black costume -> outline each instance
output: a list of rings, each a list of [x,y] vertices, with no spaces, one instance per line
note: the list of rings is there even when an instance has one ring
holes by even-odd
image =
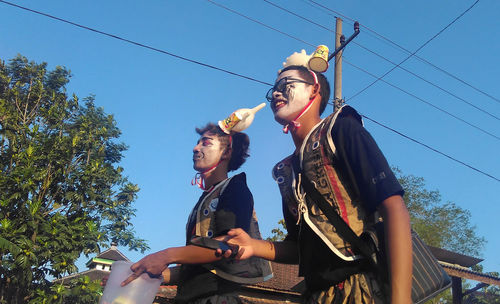
[[[214,237],[226,234],[231,228],[241,228],[254,237],[261,238],[253,206],[253,197],[247,186],[245,173],[240,173],[217,184],[209,191],[203,193],[190,214],[186,228],[186,245],[189,245],[191,238],[195,236]],[[183,303],[190,302],[214,295],[220,295],[232,292],[238,289],[241,283],[261,282],[272,276],[269,262],[256,258],[252,258],[247,261],[235,262],[227,259],[204,265],[182,265],[176,298],[176,302]]]
[[[371,136],[363,127],[360,115],[352,107],[344,106],[340,110],[324,119],[310,131],[301,148],[299,155],[291,155],[280,162],[273,168],[273,176],[278,183],[283,200],[283,212],[288,232],[287,239],[299,243],[300,259],[299,275],[304,276],[309,294],[318,302],[328,303],[329,299],[339,300],[340,296],[321,294],[337,292],[335,288],[344,289],[343,283],[352,275],[369,272],[368,265],[358,253],[354,252],[350,245],[335,233],[335,229],[317,206],[306,198],[301,186],[301,175],[305,174],[325,199],[346,222],[357,235],[361,234],[365,228],[376,221],[374,213],[381,202],[392,195],[402,195],[403,191],[382,153]],[[371,298],[377,286],[371,286],[360,296],[364,299]],[[371,280],[362,278],[362,285],[366,285]]]

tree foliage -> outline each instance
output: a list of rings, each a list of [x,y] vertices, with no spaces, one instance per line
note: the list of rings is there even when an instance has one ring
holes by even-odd
[[[0,280],[0,303],[62,303],[63,297],[72,294],[64,288],[49,283],[47,276],[59,279],[63,275],[77,271],[75,261],[80,255],[99,252],[100,247],[114,241],[131,249],[144,251],[148,248],[145,241],[134,236],[130,221],[135,211],[131,206],[139,190],[138,186],[129,182],[118,165],[127,146],[115,141],[121,136],[112,115],[105,114],[102,108],[95,107],[93,96],[85,98],[83,106],[76,95],[68,96],[66,88],[71,75],[69,70],[59,66],[49,72],[46,63],[29,62],[25,57],[17,56],[7,64],[0,62]]]
[[[278,221],[278,227],[272,229],[271,234],[271,236],[266,238],[266,240],[274,242],[275,241],[282,241],[285,239],[286,235],[286,224],[284,219],[282,219]]]
[[[426,244],[459,253],[476,257],[480,256],[483,250],[486,240],[482,237],[478,236],[475,230],[475,226],[471,222],[471,216],[470,211],[461,208],[452,202],[442,202],[439,190],[429,190],[425,188],[425,181],[422,177],[418,177],[411,175],[405,175],[397,168],[393,168],[396,175],[405,192],[404,199],[410,214],[412,228],[416,231]],[[451,303],[452,299],[451,290],[449,289],[425,303]],[[464,290],[471,287],[465,280],[463,286]]]
[[[471,216],[470,211],[461,208],[452,202],[442,202],[440,194],[438,190],[427,190],[425,187],[425,181],[422,177],[418,177],[411,175],[403,175],[399,169],[392,168],[397,176],[400,183],[405,190],[404,199],[410,214],[412,227],[427,244],[433,246],[468,255],[479,257],[484,247],[486,240],[482,237],[478,236],[475,230],[476,228],[471,222]]]

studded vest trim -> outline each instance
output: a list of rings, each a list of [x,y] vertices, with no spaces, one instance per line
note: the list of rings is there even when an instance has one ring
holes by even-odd
[[[253,257],[249,259],[238,261],[234,260],[224,259],[211,263],[202,265],[207,269],[213,273],[227,280],[243,284],[253,284],[265,281],[273,277],[270,262],[260,258]],[[197,209],[192,211],[197,213],[195,229],[198,236],[212,237],[215,230],[215,213],[220,197],[234,176],[221,182],[215,186],[199,205]],[[259,229],[255,210],[253,210],[249,231],[249,235],[253,238],[262,239]]]
[[[295,218],[298,224],[302,220],[316,233],[332,252],[344,260],[351,261],[363,258],[359,255],[355,255],[351,250],[351,246],[338,235],[335,228],[314,202],[310,199],[306,200],[306,196],[300,184],[302,173],[306,175],[315,186],[318,191],[332,207],[345,221],[358,236],[362,233],[369,220],[365,211],[359,202],[354,198],[349,189],[348,183],[344,182],[339,172],[337,155],[331,132],[337,118],[346,106],[324,119],[312,129],[305,139],[299,154],[300,173],[295,174],[292,163],[293,156],[289,156],[273,167],[273,176],[278,184],[283,200],[284,205]]]

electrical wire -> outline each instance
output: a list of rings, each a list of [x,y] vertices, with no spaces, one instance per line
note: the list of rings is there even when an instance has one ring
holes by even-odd
[[[386,83],[395,88],[429,105],[446,114],[486,134],[500,141],[500,137],[497,136],[470,123],[452,114],[445,110],[440,108],[425,100],[405,90],[382,79],[380,80],[385,83]],[[464,165],[493,179],[497,181],[500,181],[499,179],[491,175],[469,165],[443,153],[435,149],[409,137],[391,128],[387,127],[388,129],[392,130],[398,134],[415,142],[429,148],[429,149],[446,157],[452,160]],[[253,19],[233,10],[217,4],[211,0],[206,0],[228,10],[229,11],[237,13],[240,16],[253,21]],[[360,68],[344,59],[344,62],[357,68],[364,72],[373,77],[379,78],[365,70]],[[283,32],[269,26],[265,26],[268,28],[280,33]],[[296,38],[289,34],[286,34],[286,36],[291,37],[296,40],[300,41],[301,39]],[[274,6],[277,6],[273,4],[267,0],[262,0]],[[301,18],[314,24],[315,23],[305,18],[301,17]],[[310,45],[310,43],[305,42],[305,44]],[[260,21],[256,23],[262,24]],[[297,14],[291,13],[295,15]]]
[[[470,168],[477,172],[481,173],[495,180],[500,182],[500,179],[467,164],[423,143],[401,133],[374,120],[363,115],[366,118],[410,140],[427,148],[452,160]],[[500,141],[500,137],[497,136],[466,121],[447,111],[438,107],[427,101],[405,90],[382,79],[377,79],[407,94],[452,117]],[[330,31],[331,30],[321,25],[277,5],[267,0],[262,0],[265,2],[280,9],[284,10],[289,13],[304,20]],[[237,14],[249,20],[253,20],[252,18],[218,4],[211,0],[206,0],[212,3]],[[441,33],[458,19],[455,20],[429,40],[422,46],[417,51],[423,47]],[[371,76],[377,78],[378,77],[352,64],[344,59],[344,62],[357,68]],[[282,33],[283,32],[257,21],[256,22],[278,32]],[[412,72],[409,71],[413,75],[427,82],[431,83]],[[285,35],[299,41],[302,40],[285,33]],[[498,119],[499,118],[487,112],[485,113]],[[401,64],[397,65],[386,59],[397,67]],[[404,67],[399,67],[402,69],[407,71]],[[454,96],[460,99],[459,97],[452,94]],[[306,44],[311,45],[311,44],[306,42]],[[484,110],[480,109],[479,110],[484,112]],[[463,14],[465,14],[466,10]],[[446,90],[442,89],[446,92]],[[463,100],[467,103],[467,101]]]
[[[265,27],[280,33],[288,37],[296,40],[305,44],[313,46],[313,45],[300,39],[277,29],[267,25],[259,21],[249,17],[236,11],[229,8],[223,5],[218,3],[211,0],[206,0],[209,2],[224,9],[229,11],[251,21],[259,24]]]
[[[491,99],[496,102],[500,103],[500,99],[484,91],[453,74],[441,68],[429,61],[415,54],[414,57],[426,64],[454,79],[476,91]],[[413,53],[401,45],[388,38],[365,25],[361,24],[360,26],[379,39],[409,54]],[[324,12],[332,16],[336,17],[336,15],[340,16],[354,23],[356,21],[349,17],[344,15],[337,11],[331,9],[313,0],[303,0],[304,2],[307,1],[315,5],[311,5],[319,9],[322,8]],[[328,12],[331,12],[337,15],[329,14]]]
[[[476,129],[477,130],[482,132],[500,141],[500,137],[481,128],[474,125],[455,115],[441,108],[422,98],[403,89],[385,80],[381,79],[381,81],[402,92],[432,107],[437,110],[458,120]],[[369,75],[377,79],[377,76],[350,62],[343,57],[343,62],[344,62]]]
[[[216,70],[239,77],[256,82],[267,85],[272,86],[271,83],[266,82],[221,68],[195,60],[191,59],[160,49],[141,43],[130,40],[113,34],[108,33],[86,26],[70,21],[28,8],[12,3],[2,0],[0,2],[15,7],[59,21],[87,30],[106,36],[125,42],[161,53],[183,60],[189,62],[210,68]]]
[[[335,33],[335,31],[333,31],[330,29],[320,24],[302,16],[291,11],[272,2],[268,0],[262,0],[265,2],[277,8],[286,12],[303,20],[313,24],[328,31]]]
[[[21,6],[2,0],[0,2],[9,5],[34,13],[56,20],[81,28],[100,34],[145,48],[183,60],[203,66],[221,71],[236,76],[263,84],[272,86],[272,84],[255,79],[213,66],[196,61],[191,59],[176,55],[172,53],[136,42],[131,40],[101,31],[85,26],[60,18],[44,13]],[[384,126],[390,130],[404,137],[422,145],[427,148],[467,167],[488,177],[500,182],[500,179],[497,178],[474,167],[447,155],[431,147],[413,139],[391,128]],[[362,116],[378,124],[383,125],[365,116]],[[211,0],[207,0],[211,2]]]
[[[394,70],[409,59],[415,54],[423,48],[447,29],[457,21],[475,6],[479,1],[480,0],[476,0],[473,4],[458,16],[442,29],[435,34],[434,36],[429,39],[423,44],[398,64],[389,70],[366,87],[349,98],[350,101],[372,86]]]
[[[491,178],[499,182],[500,182],[500,179],[490,174],[476,168],[447,154],[444,153],[432,147],[406,135],[375,120],[366,116],[367,115],[361,115],[362,117],[367,119],[378,125],[391,131],[407,139],[439,154],[449,159],[467,167],[475,171]]]
[[[500,137],[497,136],[453,114],[447,111],[436,106],[430,102],[419,97],[391,83],[382,79],[381,81],[423,102],[447,115],[460,121],[500,141]],[[212,0],[206,0],[212,3],[229,11],[247,19],[259,23],[257,24],[263,25],[263,23],[255,20],[245,15],[234,10],[218,4]],[[351,65],[363,72],[377,79],[378,77],[371,73],[351,63],[345,62]],[[285,35],[299,41],[302,40],[298,38],[284,32]],[[265,25],[266,27],[279,33],[284,33],[272,27]],[[284,9],[266,0],[262,0],[268,3],[281,9]],[[305,20],[314,24],[316,23],[306,18],[301,18]],[[303,41],[306,45],[314,46],[307,42]]]
[[[419,79],[436,88],[448,94],[474,108],[482,112],[487,115],[492,117],[500,121],[500,117],[497,116],[479,107],[459,96],[430,81],[415,73],[401,66],[399,66],[399,68],[408,73]],[[353,41],[351,43],[355,44],[368,52],[369,52],[378,57],[394,65],[396,65],[396,63],[385,57],[367,48],[360,44]]]
[[[482,112],[487,115],[500,121],[500,117],[496,116],[493,114],[485,110],[455,94],[431,82],[411,71],[393,62],[385,57],[354,41],[351,41],[352,43],[369,52],[399,68],[404,71],[407,72],[421,80],[437,88],[461,101],[466,104]],[[265,2],[273,6],[290,14],[308,22],[332,33],[337,34],[334,30],[328,28],[314,21],[304,17],[291,11],[268,0],[262,0]]]

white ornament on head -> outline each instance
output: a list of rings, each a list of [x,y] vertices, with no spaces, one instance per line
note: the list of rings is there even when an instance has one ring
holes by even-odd
[[[289,66],[303,66],[309,69],[308,63],[312,55],[308,55],[304,49],[302,49],[300,53],[296,52],[293,53],[293,54],[286,58],[286,62],[283,62],[283,68],[285,68]],[[281,68],[278,72],[278,76],[282,71]]]

